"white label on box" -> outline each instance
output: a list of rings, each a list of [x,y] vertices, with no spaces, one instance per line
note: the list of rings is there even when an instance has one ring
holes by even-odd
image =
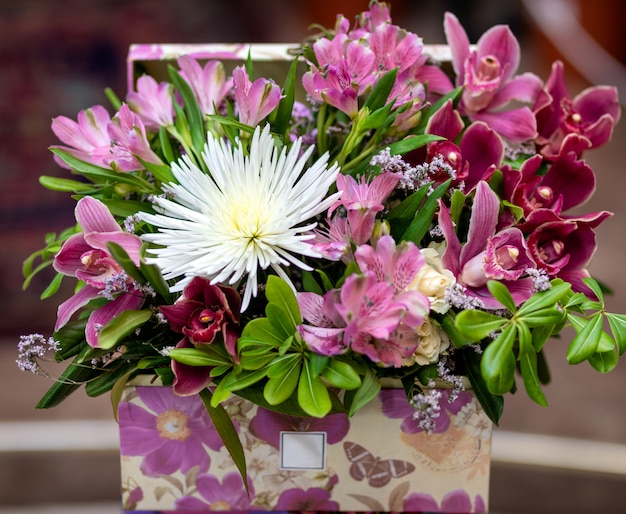
[[[327,434],[324,432],[290,432],[282,431],[280,434],[280,465],[281,469],[290,470],[324,470],[326,466],[326,438]]]

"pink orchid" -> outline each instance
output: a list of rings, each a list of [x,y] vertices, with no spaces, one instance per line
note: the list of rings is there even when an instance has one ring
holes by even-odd
[[[162,164],[161,160],[151,148],[147,138],[145,127],[140,117],[132,111],[127,104],[123,104],[108,126],[108,132],[113,143],[107,155],[101,158],[114,169],[124,172],[146,169],[138,159],[155,164]]]
[[[376,214],[383,210],[385,202],[400,180],[399,175],[390,172],[377,175],[369,185],[364,177],[359,183],[350,175],[339,174],[336,180],[338,189],[341,193],[340,199],[329,208],[329,217],[337,207],[342,206],[346,209],[350,236],[357,246],[367,242],[371,236],[374,227]]]
[[[244,66],[239,66],[232,71],[233,81],[234,93],[239,115],[239,121],[244,124],[255,127],[277,107],[282,96],[279,86],[272,81],[261,77],[253,82],[251,82]]]
[[[215,114],[232,87],[233,83],[233,78],[226,79],[224,67],[221,61],[210,60],[202,67],[197,60],[190,56],[186,55],[179,58],[178,63],[182,75],[189,84],[194,94],[196,100],[200,109],[203,114]]]
[[[545,90],[537,100],[534,107],[539,131],[537,142],[541,147],[541,153],[552,159],[561,153],[561,149],[564,139],[573,134],[585,139],[591,149],[602,146],[611,139],[614,127],[620,118],[621,112],[617,89],[609,86],[593,86],[586,89],[572,99],[567,90],[565,80],[563,62],[557,61],[553,64],[551,74],[546,83]]]
[[[504,145],[497,132],[484,123],[479,121],[470,124],[467,130],[460,115],[453,107],[452,101],[448,100],[429,120],[426,129],[426,133],[442,136],[447,140],[429,143],[427,149],[429,161],[438,155],[455,171],[454,182],[459,183],[463,180],[465,191],[472,191],[481,180],[489,180],[495,170],[499,167],[504,155]],[[443,182],[450,177],[435,177],[435,182]],[[458,140],[458,148],[453,142]]]
[[[448,208],[440,201],[439,224],[446,240],[447,246],[442,259],[443,266],[452,272],[459,283],[465,286],[469,295],[480,298],[487,309],[501,308],[500,304],[489,292],[486,285],[489,280],[497,280],[503,282],[509,289],[517,304],[522,303],[534,293],[534,286],[531,278],[523,276],[527,268],[534,268],[535,265],[521,231],[517,228],[508,228],[496,233],[500,203],[496,195],[485,182],[481,181],[477,186],[469,226],[466,243],[462,245],[456,232]]]
[[[123,232],[106,206],[101,202],[91,197],[84,197],[78,201],[75,211],[76,219],[82,230],[65,241],[60,251],[55,257],[53,265],[55,270],[63,275],[72,276],[84,282],[85,286],[70,298],[59,306],[55,331],[63,327],[69,320],[73,314],[94,298],[103,297],[110,300],[107,304],[93,311],[89,317],[85,331],[87,343],[93,347],[98,347],[98,334],[100,329],[124,310],[140,308],[144,301],[143,294],[138,291],[119,265],[110,255],[106,247],[109,242],[116,243],[126,251],[133,262],[138,266],[141,241],[138,236]]]
[[[70,146],[55,145],[50,148],[60,148],[73,156],[84,161],[103,167],[110,167],[102,158],[107,155],[110,149],[111,139],[107,131],[107,127],[111,120],[109,113],[103,106],[96,105],[88,109],[79,111],[76,122],[64,116],[59,116],[53,119],[51,126],[53,132],[62,142]],[[56,163],[67,169],[71,169],[62,160],[55,156]]]
[[[166,82],[157,83],[155,79],[148,75],[144,75],[138,78],[136,86],[136,91],[129,92],[126,98],[126,102],[130,107],[140,118],[148,130],[158,131],[160,127],[173,125],[174,121],[174,110],[172,96],[170,90],[170,84]]]
[[[513,76],[518,69],[520,58],[520,48],[518,42],[508,26],[498,25],[491,28],[480,37],[475,50],[471,50],[468,36],[457,18],[452,13],[447,12],[443,21],[447,40],[451,50],[453,68],[456,74],[456,84],[465,86],[459,106],[462,114],[467,115],[472,121],[483,121],[506,139],[514,143],[533,139],[537,132],[536,121],[533,112],[526,106],[514,108],[508,108],[513,102],[533,105],[542,87],[541,81],[536,75],[529,73]]]

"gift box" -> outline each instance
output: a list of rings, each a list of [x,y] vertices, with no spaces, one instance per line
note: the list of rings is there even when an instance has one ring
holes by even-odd
[[[403,389],[383,388],[376,398],[350,418],[344,413],[332,414],[324,418],[297,417],[269,411],[237,396],[227,399],[225,406],[236,426],[244,451],[247,464],[248,493],[236,466],[218,435],[199,396],[179,397],[168,387],[145,385],[136,382],[124,390],[119,406],[123,501],[125,508],[143,511],[166,510],[190,511],[213,510],[246,511],[340,511],[487,512],[492,424],[471,392],[461,392],[456,400],[450,402],[451,389],[433,390],[441,413],[428,431],[421,427]]]

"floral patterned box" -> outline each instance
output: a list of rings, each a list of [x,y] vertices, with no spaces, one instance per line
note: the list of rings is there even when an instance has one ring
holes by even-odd
[[[119,405],[123,498],[124,508],[143,511],[162,510],[192,511],[213,510],[249,511],[334,511],[487,512],[492,425],[472,394],[464,391],[454,403],[448,402],[449,390],[439,390],[441,412],[432,433],[426,433],[419,427],[402,389],[383,389],[377,397],[350,419],[344,414],[334,414],[322,419],[293,417],[269,412],[235,396],[226,402],[226,408],[236,424],[246,454],[250,495],[246,493],[241,477],[213,426],[199,397],[177,397],[168,387],[135,385],[127,387]]]

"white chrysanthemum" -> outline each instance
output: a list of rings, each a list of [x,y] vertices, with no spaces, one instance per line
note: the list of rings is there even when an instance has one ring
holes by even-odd
[[[314,148],[310,148],[300,156],[301,138],[294,142],[289,151],[284,148],[279,153],[267,125],[262,132],[258,126],[252,137],[249,156],[244,155],[242,148],[209,136],[202,156],[211,174],[201,171],[187,156],[172,164],[172,171],[179,183],[167,186],[174,196],[173,200],[158,197],[153,201],[160,214],[141,213],[141,218],[159,229],[158,233],[144,235],[143,239],[160,246],[151,250],[148,262],[156,264],[162,271],[166,279],[185,277],[172,287],[172,291],[181,291],[194,275],[208,277],[214,283],[236,284],[247,274],[242,311],[248,306],[251,296],[257,295],[257,270],[270,267],[280,276],[290,282],[282,267],[293,264],[303,269],[309,269],[298,256],[320,257],[307,241],[315,237],[310,231],[317,225],[310,219],[329,208],[338,195],[327,196],[328,189],[334,182],[339,171],[337,164],[327,168],[328,153],[303,172],[306,162]]]

